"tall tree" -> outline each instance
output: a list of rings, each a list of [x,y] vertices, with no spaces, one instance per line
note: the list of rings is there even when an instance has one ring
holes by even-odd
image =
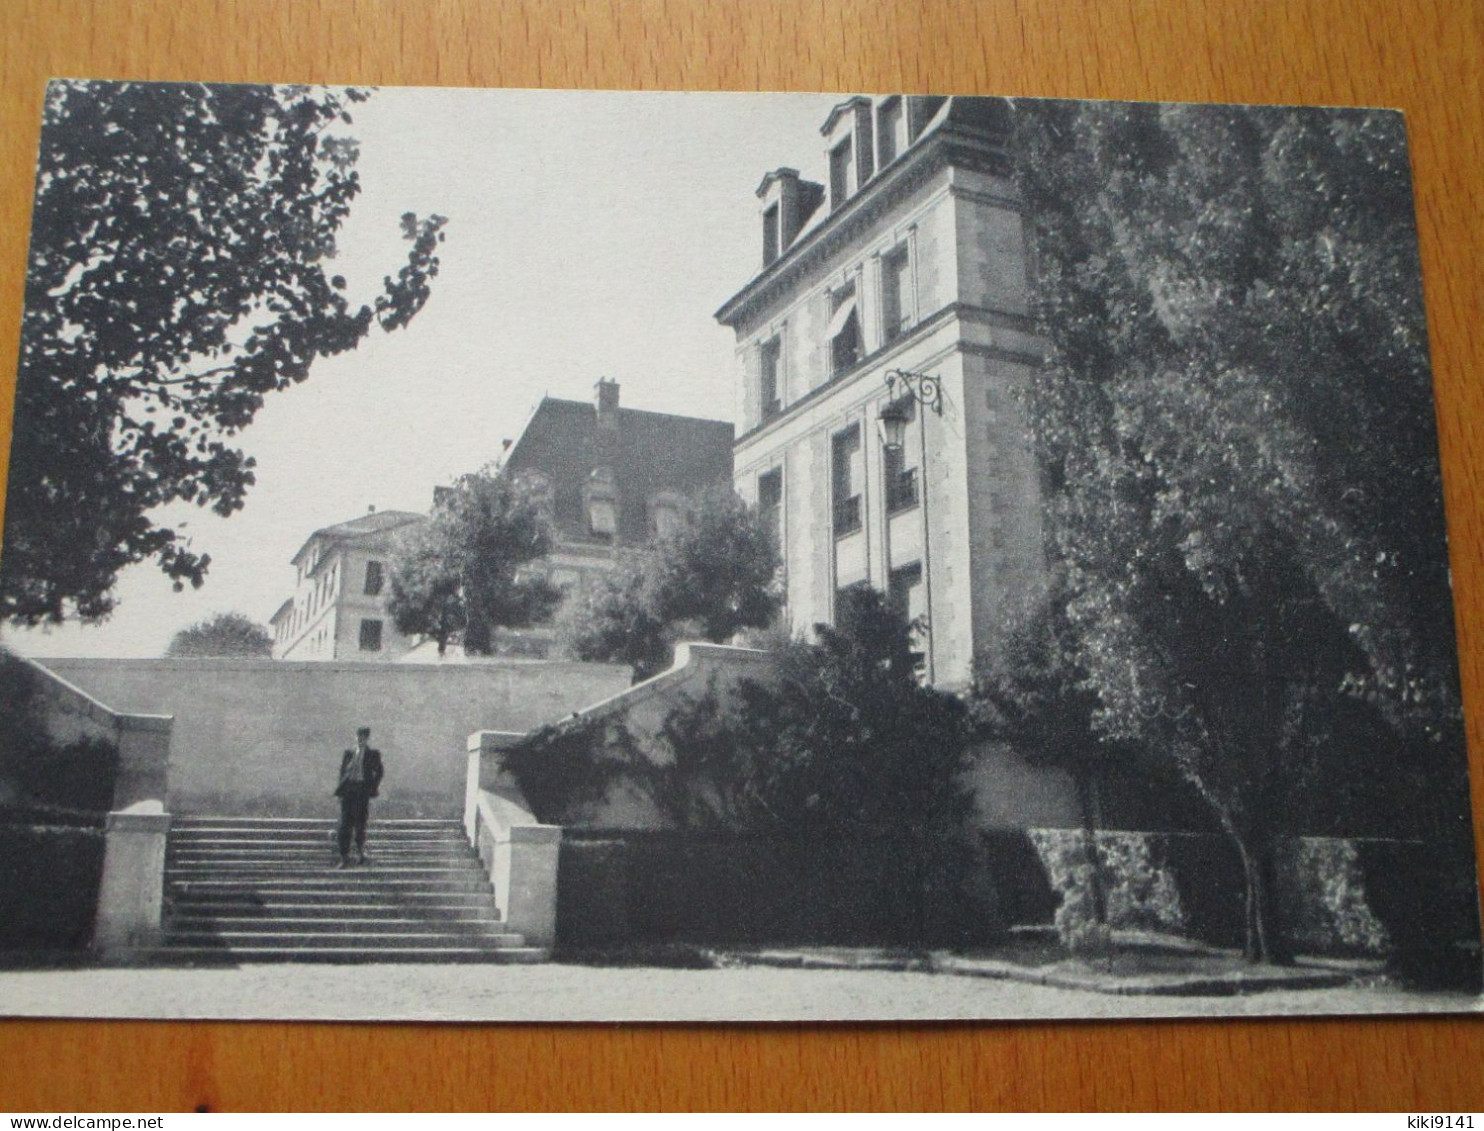
[[[675,641],[689,637],[722,643],[747,628],[765,628],[775,620],[779,606],[775,582],[779,557],[772,536],[758,517],[728,486],[704,491],[686,511],[677,527],[648,550],[631,554],[619,569],[605,577],[585,601],[574,603],[563,627],[570,646],[581,659],[630,663],[637,681],[655,674],[670,664]]]
[[[995,666],[977,672],[968,700],[973,727],[985,738],[1008,745],[1029,762],[1065,772],[1073,784],[1083,834],[1083,852],[1089,875],[1094,923],[1100,927],[1107,924],[1107,886],[1098,851],[1097,834],[1104,822],[1103,799],[1105,780],[1112,763],[1130,753],[1099,732],[1093,721],[1100,701],[1088,684],[1088,674],[1077,659],[1077,638],[1067,615],[1065,591],[1058,585],[1038,612],[1011,638]]]
[[[450,640],[458,635],[469,654],[488,654],[493,650],[495,630],[500,627],[525,627],[549,618],[563,595],[541,575],[526,573],[523,567],[551,551],[551,536],[542,496],[533,482],[488,469],[462,476],[452,488],[441,493],[429,521],[413,528],[403,540],[392,561],[388,609],[399,631],[436,640],[441,656]]]
[[[1166,753],[1211,805],[1241,854],[1246,888],[1247,952],[1254,960],[1286,957],[1271,898],[1274,841],[1294,825],[1295,786],[1354,714],[1386,721],[1431,768],[1439,793],[1460,797],[1461,735],[1418,260],[1401,119],[1387,113],[1046,103],[1018,107],[1021,188],[1033,221],[1040,281],[1038,323],[1053,349],[1045,375],[1029,391],[1030,416],[1044,470],[1053,552],[1065,563],[1078,660],[1099,703],[1093,719],[1105,734]],[[1457,831],[1457,809],[1440,820]]]
[[[171,639],[165,654],[167,658],[206,657],[272,658],[273,638],[268,629],[240,613],[227,612],[216,614],[179,631]]]
[[[39,158],[15,408],[0,587],[0,616],[22,624],[106,618],[119,570],[153,558],[177,587],[201,585],[210,561],[155,517],[159,507],[182,500],[228,516],[240,508],[254,479],[253,460],[232,444],[272,392],[306,379],[315,359],[353,349],[377,325],[388,331],[407,324],[429,297],[443,217],[402,216],[408,259],[371,303],[355,306],[345,297],[346,280],[325,270],[360,186],[357,143],[342,132],[365,91],[299,87],[58,81],[48,89]]]

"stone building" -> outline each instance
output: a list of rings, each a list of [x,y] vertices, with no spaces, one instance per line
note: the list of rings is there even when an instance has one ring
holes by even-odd
[[[599,380],[592,403],[546,397],[538,403],[499,461],[502,470],[532,477],[543,486],[549,500],[554,537],[552,553],[527,567],[572,594],[580,594],[596,574],[613,568],[623,550],[641,548],[676,522],[688,497],[704,487],[731,481],[731,423],[619,407],[619,383]],[[397,538],[426,515],[386,510],[315,531],[292,559],[297,575],[295,594],[270,617],[276,659],[298,660],[437,660],[436,647],[398,633],[388,612],[389,576]],[[496,651],[539,658],[550,654],[554,639],[550,628],[498,631]]]
[[[736,489],[775,523],[786,568],[787,616],[794,631],[834,619],[838,593],[853,584],[871,584],[926,625],[921,641],[927,678],[940,686],[959,687],[970,681],[976,657],[991,657],[1044,593],[1046,571],[1036,468],[1015,390],[1034,376],[1044,348],[1031,329],[1028,240],[1009,171],[1009,105],[1000,99],[895,96],[851,98],[835,107],[822,126],[825,184],[811,182],[791,167],[770,171],[757,189],[761,230],[759,270],[715,315],[735,332],[740,368],[734,460]],[[925,408],[886,377],[901,371],[932,379],[942,396]],[[883,416],[907,421],[901,444],[884,444]]]
[[[318,660],[349,659],[371,661],[394,661],[410,650],[415,642],[399,633],[386,611],[390,564],[397,537],[409,526],[426,521],[424,516],[408,511],[373,511],[363,516],[314,531],[291,560],[296,570],[296,592],[269,618],[274,638],[274,658],[288,660]]]
[[[533,477],[549,495],[554,537],[553,550],[540,566],[554,585],[579,595],[595,575],[612,568],[622,550],[639,548],[667,532],[678,519],[688,497],[706,487],[732,480],[732,423],[621,407],[619,383],[604,378],[596,384],[592,402],[544,397],[501,457],[501,470]]]

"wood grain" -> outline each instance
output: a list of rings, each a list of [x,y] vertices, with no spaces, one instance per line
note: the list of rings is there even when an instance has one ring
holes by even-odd
[[[48,76],[444,85],[962,92],[1075,97],[1386,105],[1406,110],[1410,128],[1433,348],[1477,812],[1484,811],[1483,510],[1484,239],[1481,146],[1484,135],[1484,5],[1472,1],[1058,0],[867,0],[528,0],[5,0],[0,10],[0,408],[8,424],[41,93]],[[601,1027],[9,1022],[0,1027],[0,1109],[35,1110],[655,1108],[946,1109],[1484,1109],[1484,1018],[1437,1020],[827,1027]]]

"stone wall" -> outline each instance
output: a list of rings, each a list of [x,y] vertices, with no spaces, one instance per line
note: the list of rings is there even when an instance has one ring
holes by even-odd
[[[514,661],[445,665],[247,660],[137,660],[55,659],[44,666],[119,711],[174,715],[167,807],[174,813],[253,813],[273,815],[330,815],[340,752],[353,743],[357,725],[372,727],[372,743],[384,753],[387,771],[377,812],[383,816],[460,816],[464,807],[467,735],[480,730],[524,731],[560,718],[629,686],[628,668],[615,665]]]

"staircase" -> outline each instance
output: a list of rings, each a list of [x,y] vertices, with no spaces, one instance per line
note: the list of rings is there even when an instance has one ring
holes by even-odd
[[[166,917],[160,959],[173,962],[315,962],[338,963],[399,962],[540,962],[548,956],[544,950],[526,946],[522,936],[507,932],[498,917],[488,877],[456,820],[372,820],[367,847],[368,863],[338,871],[334,820],[314,819],[197,816],[176,818],[169,833],[165,874]]]

